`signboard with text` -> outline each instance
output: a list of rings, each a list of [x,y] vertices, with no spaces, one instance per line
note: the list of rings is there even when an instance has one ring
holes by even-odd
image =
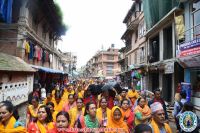
[[[200,38],[196,38],[192,40],[191,41],[180,44],[179,49],[178,51],[177,49],[177,56],[180,57],[184,57],[197,54],[200,54]]]

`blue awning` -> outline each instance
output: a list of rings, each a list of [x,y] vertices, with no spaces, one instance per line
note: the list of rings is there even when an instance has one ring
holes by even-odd
[[[63,71],[49,68],[40,66],[32,65],[30,66],[33,68],[38,69],[38,71],[41,71],[49,73],[62,74],[68,74]]]

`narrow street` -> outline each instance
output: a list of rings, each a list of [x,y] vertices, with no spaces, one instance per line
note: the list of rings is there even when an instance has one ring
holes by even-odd
[[[0,133],[53,133],[100,132],[113,133],[117,132],[128,133],[168,133],[187,132],[198,133],[200,128],[200,23],[200,0],[123,0],[119,1],[113,0],[89,0],[85,1],[77,0],[0,0]]]

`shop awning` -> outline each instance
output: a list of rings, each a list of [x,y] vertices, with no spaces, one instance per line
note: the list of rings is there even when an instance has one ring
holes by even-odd
[[[37,69],[38,71],[42,71],[48,73],[62,74],[68,74],[63,71],[49,68],[40,66],[32,65],[31,66],[31,67]]]
[[[0,71],[8,71],[23,72],[35,72],[35,70],[28,64],[23,60],[21,58],[10,55],[4,53],[0,53]]]
[[[180,63],[182,67],[185,68],[190,68],[199,67],[200,65],[200,55],[198,54],[199,55],[194,55],[183,57],[178,58],[179,65]]]

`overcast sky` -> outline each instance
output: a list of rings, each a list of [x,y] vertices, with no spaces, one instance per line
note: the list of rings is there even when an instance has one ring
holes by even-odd
[[[99,50],[101,49],[103,44],[104,50],[110,47],[113,42],[116,48],[120,48],[126,46],[120,38],[126,30],[126,26],[122,22],[129,9],[130,9],[133,1],[131,0],[56,0],[60,5],[63,12],[64,19],[64,23],[68,25],[69,29],[63,39],[59,47],[65,52],[72,52],[76,53],[78,60],[77,58],[78,67],[85,65],[88,60]]]

